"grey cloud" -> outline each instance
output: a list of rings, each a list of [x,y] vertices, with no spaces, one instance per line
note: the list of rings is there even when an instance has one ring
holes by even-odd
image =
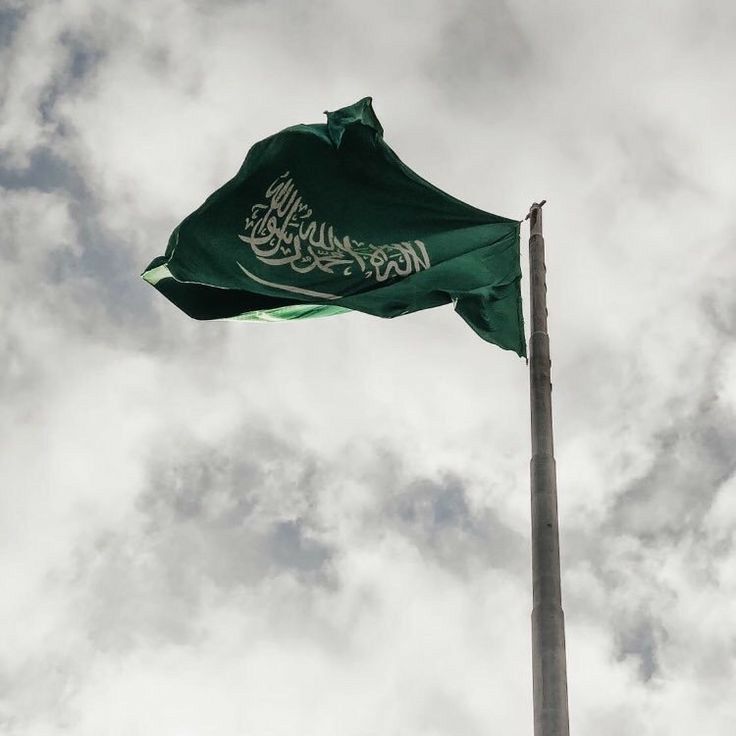
[[[79,672],[70,673],[70,663],[65,657],[52,655],[27,662],[20,670],[13,671],[4,676],[0,672],[0,684],[2,691],[0,698],[0,728],[4,733],[13,735],[27,733],[30,728],[42,727],[48,713],[53,713],[53,721],[63,730],[73,721],[69,706],[69,700],[74,691],[74,681]],[[73,671],[78,668],[79,662],[72,664]]]
[[[74,572],[74,599],[78,617],[85,633],[96,649],[105,652],[124,652],[137,647],[164,644],[184,645],[196,642],[198,635],[198,619],[201,609],[202,586],[195,569],[189,569],[188,563],[197,563],[187,546],[187,540],[182,536],[181,543],[172,545],[165,537],[145,537],[134,527],[127,531],[109,530],[101,533],[92,547],[78,550],[76,568]],[[167,555],[172,555],[172,562],[167,561]]]
[[[638,660],[638,673],[643,682],[649,682],[659,671],[658,651],[661,641],[667,639],[666,632],[660,623],[654,621],[644,613],[627,625],[623,622],[617,626],[616,641],[617,655],[621,660],[631,656]]]
[[[490,3],[479,0],[466,0],[456,5],[450,13],[446,14],[440,27],[437,47],[432,49],[432,56],[427,65],[429,76],[438,82],[442,90],[455,102],[462,100],[463,106],[478,109],[485,107],[484,100],[475,98],[474,90],[480,84],[496,89],[520,84],[537,61],[530,41],[526,36],[513,10],[505,0],[494,0]]]
[[[304,586],[333,586],[330,560],[335,551],[309,514],[314,488],[314,460],[271,435],[244,430],[226,449],[184,443],[180,455],[169,451],[152,464],[149,487],[138,499],[137,512],[124,527],[101,531],[91,547],[78,548],[73,579],[79,613],[85,618],[88,634],[98,647],[117,652],[158,641],[182,645],[195,643],[200,635],[199,622],[205,592],[213,585],[225,592],[258,585],[270,576],[291,574]],[[294,476],[289,488],[283,488],[284,477]]]
[[[10,3],[5,6],[0,8],[0,49],[7,46],[11,41],[15,33],[22,22],[24,15],[22,8],[19,6],[14,7]]]
[[[92,34],[81,34],[66,33],[61,35],[61,41],[68,49],[69,56],[68,67],[68,73],[73,86],[84,81],[86,76],[92,73],[97,65],[104,59],[104,51],[95,40]]]
[[[93,548],[79,550],[76,577],[85,592],[82,598],[89,620],[90,636],[104,648],[126,649],[140,642],[168,640],[181,643],[196,641],[203,591],[213,584],[225,592],[255,586],[273,575],[292,575],[301,585],[333,589],[345,582],[335,577],[332,562],[339,549],[321,520],[321,487],[326,483],[339,483],[345,470],[338,465],[316,465],[315,458],[268,432],[244,429],[219,448],[185,442],[176,450],[166,450],[153,463],[148,490],[138,499],[136,524],[127,533],[118,529],[101,534]],[[406,482],[393,492],[393,484],[376,483],[378,476],[364,476],[372,500],[362,521],[368,534],[390,530],[407,537],[430,560],[463,576],[491,567],[517,574],[526,574],[525,540],[488,510],[474,512],[469,505],[462,480],[449,475],[438,480],[419,479]],[[399,463],[382,463],[381,479],[386,480],[386,467],[396,482]],[[382,452],[378,446],[370,454],[380,456]]]
[[[733,287],[736,270],[736,224],[729,222],[724,226],[724,232],[715,234],[715,239],[722,243],[717,259],[718,267],[712,275],[699,301],[704,318],[717,332],[718,339],[722,341],[724,346],[732,345],[736,339],[736,298]]]
[[[618,499],[611,516],[612,533],[634,533],[643,540],[674,540],[698,528],[719,487],[736,469],[736,418],[733,413],[719,405],[712,396],[705,395],[694,414],[678,425],[664,429],[658,439],[657,453],[647,474],[633,483]]]
[[[71,95],[79,91],[83,83],[89,81],[88,76],[92,74],[97,66],[105,57],[103,35],[98,35],[94,20],[101,20],[103,16],[98,8],[92,8],[87,16],[67,24],[60,24],[56,40],[63,51],[61,64],[53,70],[53,82],[47,89],[41,104],[48,113],[49,120],[56,121],[55,103],[62,95]]]
[[[684,169],[683,162],[687,161],[689,153],[687,141],[678,141],[664,129],[662,123],[648,122],[639,118],[638,122],[628,122],[616,135],[618,146],[623,155],[623,161],[620,185],[622,189],[635,196],[648,198],[654,202],[664,202],[677,193],[684,191],[704,199],[707,193],[699,180],[694,180],[692,174]],[[697,172],[702,176],[705,172]]]
[[[285,442],[270,433],[243,428],[225,447],[201,447],[185,444],[178,457],[167,454],[156,462],[149,489],[139,500],[139,509],[146,519],[145,526],[149,535],[170,535],[174,545],[180,530],[184,533],[183,542],[189,533],[203,536],[198,542],[205,555],[214,553],[212,578],[224,584],[248,583],[279,570],[291,571],[296,574],[321,574],[331,555],[329,545],[319,541],[320,533],[311,512],[318,493],[315,459],[294,445]],[[176,565],[176,555],[170,560]]]
[[[400,533],[406,536],[428,557],[457,572],[465,574],[490,567],[504,569],[516,574],[525,574],[527,542],[520,534],[503,523],[492,509],[472,509],[468,499],[464,481],[458,476],[449,473],[438,479],[416,479],[400,485],[396,493],[388,497],[383,516],[376,523],[389,523]]]
[[[10,189],[32,189],[46,192],[62,190],[76,197],[87,194],[83,179],[72,164],[57,154],[49,146],[41,146],[31,152],[27,166],[21,169],[0,166],[0,186]]]
[[[329,547],[310,537],[305,532],[305,523],[301,520],[291,520],[274,524],[268,536],[268,544],[272,558],[277,566],[296,568],[302,573],[317,572],[323,570],[331,555],[331,551]]]
[[[7,128],[5,144],[0,150],[0,163],[10,163],[15,169],[28,166],[28,158],[40,146],[61,146],[68,141],[69,128],[57,110],[59,101],[70,99],[78,91],[103,55],[93,33],[89,30],[90,18],[82,14],[73,20],[66,21],[59,15],[43,18],[48,8],[41,4],[33,9],[26,7],[23,12],[9,15],[15,20],[7,24],[12,30],[0,47],[8,60],[0,74],[0,93],[7,110],[5,123]],[[40,48],[31,49],[40,41]]]
[[[66,330],[75,326],[90,337],[96,337],[106,342],[116,339],[121,342],[145,344],[150,348],[157,328],[158,318],[152,291],[137,277],[144,264],[137,262],[124,240],[106,228],[93,192],[75,165],[45,145],[34,150],[30,155],[27,168],[19,169],[0,166],[0,186],[9,191],[57,193],[66,200],[76,235],[74,248],[52,247],[42,268],[24,253],[18,252],[13,257],[21,260],[24,282],[39,284],[38,293],[55,299],[53,319],[65,323]],[[2,248],[9,248],[15,244],[4,242]],[[48,249],[52,244],[39,244]]]

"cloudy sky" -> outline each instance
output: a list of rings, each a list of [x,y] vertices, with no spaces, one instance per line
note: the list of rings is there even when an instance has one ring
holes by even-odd
[[[624,2],[485,0],[338,1],[0,0],[0,581],[0,731],[8,736],[471,736],[531,734],[528,380],[524,361],[481,341],[448,307],[387,321],[356,314],[294,324],[198,323],[187,318],[138,277],[177,223],[237,170],[250,144],[290,124],[322,121],[322,113],[371,94],[388,142],[409,166],[443,189],[483,209],[521,219],[531,202],[544,196],[564,596],[567,625],[571,733],[604,736],[719,736],[734,733],[736,664],[736,185],[736,6],[727,0]]]

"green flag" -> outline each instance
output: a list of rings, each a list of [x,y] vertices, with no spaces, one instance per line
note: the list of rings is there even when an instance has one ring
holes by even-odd
[[[444,193],[407,168],[383,140],[383,129],[371,106],[370,97],[327,115],[327,124],[294,125],[252,146],[239,172],[174,229],[164,255],[153,260],[142,277],[191,317],[202,319],[280,320],[321,316],[354,310],[382,317],[393,317],[453,302],[457,313],[484,339],[525,356],[520,290],[519,222],[483,212]]]

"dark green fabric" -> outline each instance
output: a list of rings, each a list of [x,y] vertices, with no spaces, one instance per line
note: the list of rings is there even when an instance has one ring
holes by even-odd
[[[196,319],[294,319],[355,310],[382,317],[392,317],[453,302],[457,312],[483,339],[525,356],[520,290],[519,222],[484,212],[445,194],[408,169],[382,139],[383,130],[368,97],[353,105],[327,114],[327,124],[294,125],[254,145],[236,176],[209,197],[202,206],[184,220],[172,233],[165,255],[154,259],[142,276],[182,310]]]

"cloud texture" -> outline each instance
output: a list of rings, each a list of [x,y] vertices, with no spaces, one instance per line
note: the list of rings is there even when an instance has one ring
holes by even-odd
[[[481,341],[447,308],[383,322],[357,313],[303,324],[255,325],[191,322],[137,278],[179,220],[236,171],[250,144],[276,131],[372,94],[390,144],[408,165],[446,191],[485,209],[521,219],[532,200],[546,198],[545,221],[572,733],[618,736],[720,736],[733,731],[736,648],[736,336],[735,97],[734,5],[726,2],[561,3],[449,0],[352,2],[0,1],[0,433],[0,579],[0,729],[9,736],[194,735],[316,736],[530,734],[531,718],[528,387],[524,362]]]

